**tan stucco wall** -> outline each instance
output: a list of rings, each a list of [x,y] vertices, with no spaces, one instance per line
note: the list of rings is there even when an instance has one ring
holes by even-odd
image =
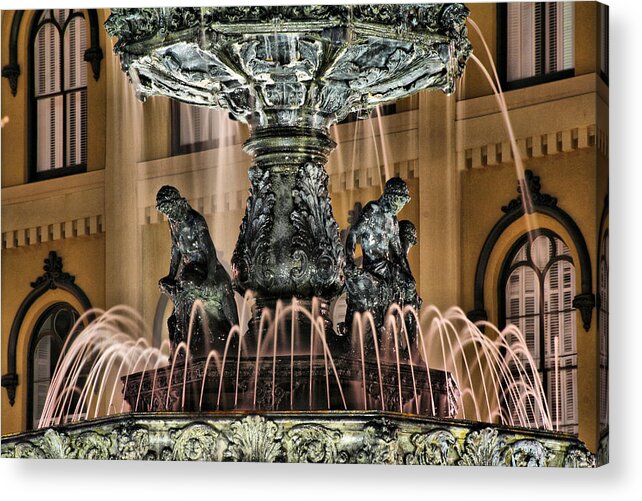
[[[9,336],[14,317],[21,303],[32,290],[30,283],[43,273],[44,261],[50,251],[55,251],[62,258],[63,270],[75,276],[75,284],[85,292],[93,307],[104,308],[105,300],[104,294],[105,270],[104,236],[100,234],[71,240],[61,240],[35,246],[29,246],[2,251],[1,281],[2,289],[2,360],[3,374],[6,373]],[[47,307],[59,301],[67,301],[82,314],[83,308],[72,295],[59,289],[47,291],[29,310],[20,329],[17,354],[17,371],[19,379],[14,406],[9,406],[6,390],[2,390],[2,434],[25,430],[27,406],[25,399],[27,394],[27,364],[28,348],[31,334],[39,317]]]

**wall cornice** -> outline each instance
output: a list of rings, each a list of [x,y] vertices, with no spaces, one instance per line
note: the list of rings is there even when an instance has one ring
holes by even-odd
[[[522,158],[527,159],[570,152],[575,150],[593,147],[603,155],[608,156],[608,133],[598,116],[600,108],[608,107],[608,90],[596,74],[590,74],[506,92],[505,98]],[[513,161],[512,153],[503,121],[495,96],[491,95],[457,102],[457,161],[460,169],[485,167]]]
[[[92,235],[104,231],[104,170],[99,170],[61,178],[9,187],[2,189],[2,249],[8,249],[39,244],[44,242]]]

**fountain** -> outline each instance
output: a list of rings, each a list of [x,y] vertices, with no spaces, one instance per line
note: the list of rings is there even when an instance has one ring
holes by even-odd
[[[471,52],[466,29],[467,8],[460,4],[420,4],[414,5],[292,6],[114,9],[106,24],[109,35],[119,37],[114,49],[141,99],[157,94],[195,105],[225,108],[232,118],[249,125],[251,133],[243,148],[253,156],[250,193],[233,257],[231,278],[198,261],[213,255],[199,217],[171,186],[160,189],[157,208],[169,217],[173,243],[171,272],[160,285],[176,304],[170,323],[170,356],[145,344],[135,312],[102,314],[68,347],[55,375],[40,429],[3,440],[2,456],[149,459],[549,466],[593,466],[593,457],[575,437],[552,432],[549,414],[536,371],[518,330],[482,332],[456,308],[443,314],[421,304],[405,254],[412,241],[402,242],[396,215],[408,199],[403,180],[389,179],[381,199],[367,204],[344,251],[330,203],[324,166],[334,146],[328,128],[353,112],[368,113],[372,108],[430,88],[452,93]],[[350,313],[347,324],[335,330],[327,306],[346,286]],[[229,309],[232,285],[251,307],[250,318]],[[428,352],[442,351],[442,368],[428,367]],[[352,254],[357,241],[364,251],[363,268],[355,267]],[[472,422],[466,414],[466,402],[475,409]],[[524,427],[534,417],[537,428]],[[122,384],[122,398],[114,392]]]

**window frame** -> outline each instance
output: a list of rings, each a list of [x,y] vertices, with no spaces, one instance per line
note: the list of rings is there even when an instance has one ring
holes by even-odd
[[[53,11],[57,9],[40,9],[34,14],[29,35],[27,51],[28,59],[28,115],[28,138],[27,142],[28,164],[28,174],[27,179],[28,183],[52,179],[74,174],[87,172],[88,152],[85,164],[67,165],[67,95],[83,90],[83,86],[66,91],[64,87],[65,75],[64,69],[65,63],[64,39],[65,31],[74,17],[80,17],[84,20],[87,39],[89,45],[92,36],[89,18],[82,9],[64,9],[73,11],[66,19],[62,28],[56,21],[40,19],[47,10]],[[60,42],[60,59],[58,63],[60,67],[60,77],[61,86],[60,91],[46,96],[48,97],[63,96],[62,129],[62,144],[63,166],[44,171],[37,171],[38,157],[38,98],[35,92],[35,84],[36,74],[34,50],[36,38],[41,27],[49,23],[53,24],[59,30]],[[88,116],[90,104],[88,89],[88,84],[84,88],[86,95]],[[89,141],[89,130],[88,123],[86,123],[87,133],[87,149]],[[84,64],[88,64],[86,52],[82,55]],[[89,82],[89,68],[86,75]]]
[[[498,63],[497,68],[499,78],[503,90],[513,90],[550,82],[573,77],[575,76],[575,68],[546,73],[545,68],[546,64],[542,64],[542,73],[534,76],[525,78],[518,80],[508,81],[508,3],[496,4],[497,20],[497,59]],[[544,40],[545,36],[544,30],[542,30],[541,39]],[[536,3],[549,3],[547,2],[533,2]],[[575,43],[575,30],[574,37],[573,43]]]
[[[527,232],[517,238],[505,256],[500,270],[497,290],[498,298],[498,326],[501,331],[509,324],[506,310],[507,304],[507,296],[506,291],[508,283],[513,272],[520,267],[527,265],[535,274],[537,278],[538,296],[538,310],[533,316],[539,319],[537,337],[539,354],[536,360],[535,353],[530,352],[536,364],[535,369],[540,377],[543,391],[548,400],[549,410],[552,422],[561,426],[574,426],[579,432],[579,395],[577,381],[574,390],[574,403],[577,422],[569,423],[562,421],[556,412],[555,402],[549,399],[552,389],[549,388],[549,378],[555,371],[555,366],[547,366],[546,346],[548,333],[546,327],[546,319],[549,314],[572,312],[577,316],[577,308],[573,305],[570,310],[561,309],[554,312],[546,310],[545,291],[546,277],[555,263],[565,261],[572,264],[577,274],[577,268],[571,255],[559,254],[555,250],[553,256],[549,256],[547,261],[542,271],[534,262],[532,256],[528,259],[513,264],[514,259],[519,252],[529,241],[533,242],[538,237],[543,236],[554,242],[559,239],[568,249],[568,244],[556,233],[550,229],[542,227]],[[578,350],[577,345],[578,323],[576,320],[574,333],[575,341],[575,353],[566,356],[575,357],[575,364],[560,366],[558,371],[575,371],[576,379],[578,367],[577,362]],[[573,290],[575,295],[577,291],[574,284]],[[561,386],[558,390],[561,398]],[[531,253],[528,249],[527,256]]]
[[[33,422],[34,416],[34,410],[35,356],[35,352],[39,342],[47,335],[41,332],[45,322],[51,316],[64,309],[72,310],[76,316],[76,321],[80,316],[79,312],[70,303],[63,301],[59,301],[52,304],[41,313],[37,320],[31,333],[29,345],[27,364],[27,430],[36,429]],[[64,338],[54,339],[59,345],[59,351],[62,352],[64,344],[69,336],[77,335],[71,329]],[[60,352],[53,367],[51,376],[53,376],[53,372],[60,358]]]

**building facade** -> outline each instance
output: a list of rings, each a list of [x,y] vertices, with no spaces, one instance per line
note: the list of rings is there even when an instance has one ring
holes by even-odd
[[[407,181],[412,200],[399,216],[416,224],[420,241],[408,255],[423,300],[444,310],[457,304],[475,320],[488,320],[501,328],[513,322],[522,329],[547,391],[558,403],[553,415],[561,430],[577,434],[593,452],[608,426],[608,12],[594,1],[569,3],[470,4],[471,17],[487,42],[488,53],[477,31],[468,27],[475,55],[486,68],[495,63],[524,167],[532,202],[525,208],[517,191],[516,165],[497,98],[481,68],[471,59],[455,95],[423,92],[372,113],[366,120],[346,120],[331,131],[338,145],[327,168],[334,214],[341,229],[346,230],[356,207],[378,197],[386,179],[397,174]],[[139,311],[149,326],[148,341],[157,345],[167,336],[165,323],[170,307],[156,285],[169,266],[169,235],[166,222],[155,209],[155,194],[162,185],[173,184],[207,220],[220,260],[228,269],[247,199],[249,157],[241,149],[248,130],[221,112],[195,109],[157,97],[138,103],[102,26],[109,10],[2,11],[2,387],[2,434],[34,428],[57,355],[76,317],[89,309],[127,305]],[[560,360],[559,384],[552,386],[553,352]]]

